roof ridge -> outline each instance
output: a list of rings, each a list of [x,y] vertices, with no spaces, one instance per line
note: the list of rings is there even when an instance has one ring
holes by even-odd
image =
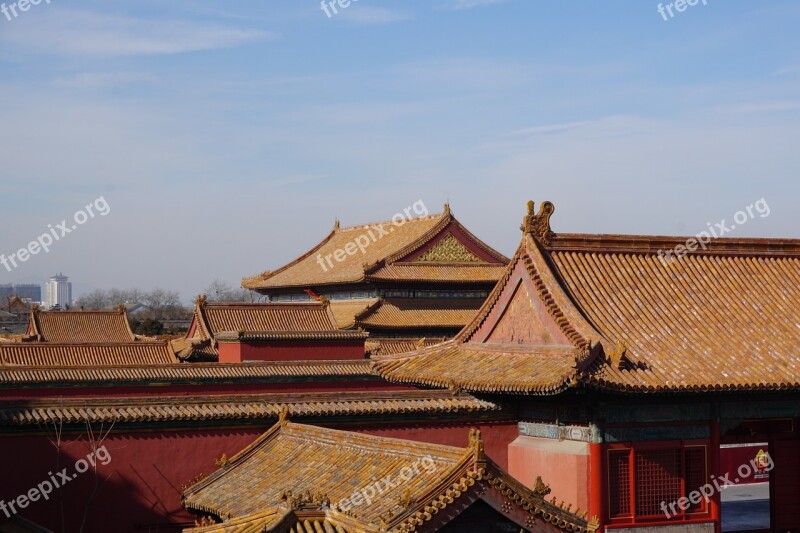
[[[246,277],[242,279],[241,287],[253,290],[249,285],[253,285],[257,281],[262,281],[270,278],[282,272],[287,270],[315,253],[320,249],[338,233],[338,223],[329,233],[326,237],[316,245],[296,259],[286,264],[274,271],[266,271],[251,277]]]
[[[357,230],[361,230],[372,227],[387,224],[392,224],[394,223],[393,219],[388,219],[379,221],[335,228],[335,233],[342,233]],[[447,214],[445,210],[444,212],[412,217],[404,217],[405,223],[427,221],[442,217]]]
[[[559,233],[554,234],[548,245],[543,246],[549,251],[572,251],[579,252],[655,254],[662,250],[667,251],[679,245],[685,245],[693,239],[695,250],[686,250],[686,255],[778,256],[800,256],[800,239],[780,238],[737,238],[723,237],[711,239],[700,245],[697,236],[681,236],[617,234]]]

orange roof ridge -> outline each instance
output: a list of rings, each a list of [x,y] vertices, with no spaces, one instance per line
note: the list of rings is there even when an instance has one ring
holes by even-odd
[[[340,233],[345,232],[368,229],[380,225],[385,225],[394,223],[392,219],[378,221],[335,228],[335,231]],[[444,219],[447,215],[446,211],[441,213],[437,213],[412,217],[404,219],[406,223],[419,222],[440,219]]]
[[[696,236],[672,236],[652,235],[557,233],[546,248],[550,251],[602,252],[654,254],[660,250],[667,251],[692,239]],[[800,255],[800,239],[778,238],[736,238],[722,237],[711,240],[693,251],[687,249],[687,255],[771,256],[775,257]]]

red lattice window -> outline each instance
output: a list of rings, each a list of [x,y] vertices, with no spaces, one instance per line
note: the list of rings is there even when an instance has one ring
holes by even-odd
[[[620,517],[631,516],[630,495],[630,450],[617,450],[609,452],[609,479],[610,485],[609,489],[610,515],[613,517]]]
[[[672,450],[651,450],[635,452],[636,516],[657,516],[663,512],[660,507],[661,502],[673,502],[682,496],[681,455],[681,449]]]
[[[692,446],[684,449],[685,492],[687,495],[697,490],[708,482],[706,467],[706,450],[704,446]],[[705,499],[701,499],[696,505],[692,503],[686,512],[692,513],[705,511],[707,507]]]
[[[664,516],[663,503],[669,505],[692,493],[707,482],[706,453],[706,445],[690,445],[671,448],[652,449],[622,448],[610,449],[608,453],[609,513],[610,518],[628,518],[635,522],[637,518],[653,519]],[[700,500],[698,504],[693,504],[681,514],[704,512],[709,508],[704,500]]]

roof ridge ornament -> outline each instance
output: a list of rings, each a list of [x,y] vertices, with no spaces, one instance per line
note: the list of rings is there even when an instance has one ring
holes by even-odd
[[[195,304],[199,306],[200,307],[205,307],[207,302],[207,295],[203,294],[200,294],[195,300]]]
[[[539,243],[545,246],[549,246],[555,234],[551,229],[550,223],[550,219],[555,210],[554,203],[545,200],[540,206],[538,213],[535,213],[535,203],[532,201],[527,201],[527,214],[524,218],[520,229],[525,233],[530,235]]]
[[[448,202],[444,204],[443,215],[446,216],[451,216],[451,210],[449,202]]]
[[[288,405],[283,405],[279,413],[279,423],[281,427],[285,427],[287,425],[290,411]]]

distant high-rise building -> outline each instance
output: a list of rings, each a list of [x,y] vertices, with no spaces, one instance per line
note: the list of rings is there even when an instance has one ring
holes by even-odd
[[[60,273],[48,279],[47,286],[47,299],[45,303],[48,308],[52,308],[58,306],[63,309],[72,304],[72,285],[67,276]]]
[[[42,302],[42,289],[40,284],[18,284],[13,286],[13,291],[21,300],[33,303],[38,303]]]

